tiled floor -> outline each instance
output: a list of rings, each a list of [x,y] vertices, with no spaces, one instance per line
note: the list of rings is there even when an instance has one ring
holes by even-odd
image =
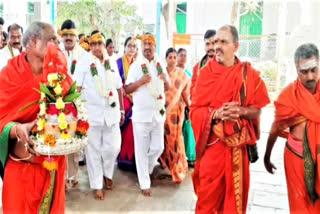
[[[170,180],[164,180],[156,181],[153,186],[153,198],[147,198],[142,196],[140,192],[136,175],[133,173],[116,170],[115,174],[113,191],[106,191],[105,201],[98,201],[94,200],[93,195],[89,188],[88,177],[86,171],[86,167],[81,167],[81,171],[79,175],[80,186],[77,188],[69,190],[66,194],[66,213],[75,214],[96,213],[129,214],[137,214],[141,213],[146,214],[185,214],[194,213],[196,198],[193,189],[191,178],[191,170],[184,182],[180,185],[173,184]],[[288,208],[287,193],[283,163],[283,156],[284,140],[279,140],[276,144],[272,156],[272,160],[278,169],[274,175],[267,174],[263,164],[263,157],[268,134],[273,117],[273,108],[267,108],[263,110],[261,121],[261,128],[262,132],[261,139],[258,144],[260,158],[257,163],[250,165],[251,176],[248,209],[248,214],[256,214],[289,213]]]

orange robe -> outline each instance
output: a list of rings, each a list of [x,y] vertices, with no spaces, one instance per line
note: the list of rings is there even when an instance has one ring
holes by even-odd
[[[24,53],[10,60],[7,66],[0,72],[0,127],[1,139],[0,143],[1,155],[1,163],[5,168],[2,197],[3,213],[20,213],[35,214],[41,209],[49,208],[50,213],[64,213],[65,205],[65,188],[64,173],[66,169],[66,161],[64,156],[55,157],[58,164],[58,169],[55,174],[55,178],[53,178],[52,173],[41,166],[45,156],[34,157],[35,163],[20,162],[14,161],[8,158],[8,144],[12,143],[10,140],[6,142],[2,140],[7,125],[12,122],[26,123],[35,120],[39,111],[39,105],[34,105],[22,111],[18,111],[26,105],[36,100],[40,100],[40,94],[33,89],[40,89],[39,83],[46,83],[48,73],[59,71],[67,76],[66,69],[66,61],[62,53],[58,52],[56,48],[48,48],[48,53],[45,59],[43,75],[33,76],[30,65],[26,60],[26,54]],[[68,75],[66,79],[63,83],[63,89],[67,92],[70,87],[72,82],[71,78]],[[46,204],[45,196],[48,191],[53,191],[53,197],[52,204]],[[56,66],[47,66],[51,60]],[[50,187],[51,179],[54,179],[54,185]]]
[[[200,73],[200,69],[201,69],[206,65],[207,61],[207,55],[205,55],[193,68],[193,73],[191,81],[190,92],[190,98],[191,100],[194,92],[194,90],[196,86],[198,77]]]
[[[289,201],[290,211],[292,213],[320,213],[320,202],[319,198],[320,190],[320,124],[320,84],[318,81],[317,91],[313,96],[302,84],[300,80],[298,79],[283,90],[275,103],[276,110],[275,113],[275,120],[271,132],[287,139],[288,135],[287,129],[296,125],[302,122],[307,122],[305,133],[305,138],[303,142],[303,153],[300,157],[287,147],[285,149],[284,159]]]
[[[193,95],[190,115],[193,126],[196,142],[196,154],[197,156],[195,170],[193,176],[193,184],[198,198],[196,209],[196,214],[209,214],[218,212],[225,213],[245,213],[247,204],[249,185],[249,162],[247,154],[247,145],[255,145],[256,141],[259,137],[259,120],[249,120],[241,118],[236,122],[222,122],[212,125],[212,117],[215,110],[221,107],[223,103],[235,101],[240,103],[244,106],[248,106],[255,107],[260,109],[270,102],[265,85],[259,76],[259,73],[253,69],[249,63],[246,63],[247,67],[246,75],[244,75],[244,64],[237,59],[237,63],[233,66],[229,68],[222,66],[213,59],[202,69],[197,81],[197,85]]]
[[[177,68],[169,74],[170,79],[172,83],[170,88],[167,90],[165,95],[166,99],[166,115],[164,139],[165,147],[163,152],[160,158],[161,165],[168,168],[171,173],[172,178],[173,182],[181,183],[185,177],[188,170],[188,165],[186,157],[184,141],[183,137],[182,130],[184,115],[185,108],[186,104],[183,97],[189,97],[190,84],[189,78],[183,70]]]

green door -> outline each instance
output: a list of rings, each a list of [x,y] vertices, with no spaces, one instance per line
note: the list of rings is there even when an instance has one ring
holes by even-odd
[[[239,34],[242,35],[248,35],[248,38],[242,39],[242,43],[239,48],[239,56],[247,56],[253,58],[258,58],[260,57],[261,45],[261,38],[262,32],[263,6],[263,2],[261,1],[257,3],[255,7],[250,6],[245,3],[241,3],[240,8],[240,23]],[[247,3],[248,4],[255,4],[253,3]],[[254,8],[249,10],[248,8]]]
[[[186,32],[186,17],[187,7],[187,3],[185,2],[182,3],[177,5],[176,16],[176,21],[177,33],[180,34],[185,34]]]

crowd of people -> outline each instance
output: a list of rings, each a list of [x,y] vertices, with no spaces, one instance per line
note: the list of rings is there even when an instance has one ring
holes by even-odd
[[[104,200],[106,190],[114,189],[113,179],[116,164],[120,169],[136,172],[142,194],[147,197],[152,196],[151,181],[155,179],[154,168],[158,164],[166,170],[173,182],[180,184],[188,174],[188,167],[195,167],[192,177],[195,192],[198,198],[195,212],[199,214],[222,213],[245,213],[247,208],[250,175],[249,164],[257,160],[256,142],[260,135],[260,119],[261,109],[270,103],[266,86],[260,75],[249,62],[242,62],[236,55],[239,45],[238,31],[234,26],[226,25],[216,30],[207,30],[204,35],[204,47],[206,54],[191,70],[186,69],[187,51],[181,47],[178,51],[171,47],[167,49],[164,63],[155,52],[157,44],[154,36],[148,33],[138,36],[128,37],[124,42],[124,55],[118,58],[114,52],[115,47],[111,39],[106,39],[102,31],[94,30],[87,36],[78,32],[75,23],[68,19],[60,27],[57,34],[51,25],[40,22],[33,22],[24,33],[19,24],[13,24],[8,27],[8,35],[3,32],[3,19],[0,19],[0,69],[0,146],[1,176],[3,180],[3,213],[24,211],[28,213],[63,213],[65,204],[65,188],[76,187],[78,183],[79,162],[86,162],[90,187],[93,191],[95,200]],[[295,60],[298,76],[297,80],[282,91],[275,103],[275,119],[268,140],[264,161],[267,170],[272,174],[275,167],[270,160],[272,148],[278,136],[287,138],[285,153],[285,165],[290,209],[292,213],[317,213],[320,209],[319,195],[320,189],[319,180],[320,150],[318,133],[320,118],[317,108],[320,102],[319,71],[319,52],[314,44],[303,44],[295,51]],[[59,46],[67,61],[68,75],[75,82],[87,109],[90,128],[88,134],[88,145],[83,153],[74,153],[59,159],[59,169],[55,175],[55,179],[49,176],[51,172],[41,166],[44,158],[34,152],[34,144],[29,136],[31,130],[36,123],[35,119],[39,109],[35,108],[22,112],[18,110],[32,100],[35,96],[34,88],[39,88],[39,83],[44,80],[43,63],[49,43]],[[138,46],[137,40],[141,40],[141,50]],[[142,56],[137,56],[140,49]],[[32,154],[25,158],[25,153]]]

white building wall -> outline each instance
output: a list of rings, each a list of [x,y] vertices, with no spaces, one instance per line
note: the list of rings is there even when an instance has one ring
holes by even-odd
[[[211,29],[217,29],[222,26],[226,24],[230,24],[231,13],[232,7],[232,1],[230,0],[187,0],[187,34],[204,34],[206,30]]]
[[[26,29],[31,22],[35,21],[39,21],[46,22],[51,24],[51,2],[54,1],[55,5],[57,0],[33,0],[35,1],[29,0],[1,0],[2,3],[3,1],[3,7],[4,11],[3,17],[5,21],[5,29],[4,27],[5,31],[9,25],[13,23],[16,23],[20,25],[25,29]],[[34,15],[27,14],[28,10],[27,5],[28,1],[30,2],[34,2]]]

